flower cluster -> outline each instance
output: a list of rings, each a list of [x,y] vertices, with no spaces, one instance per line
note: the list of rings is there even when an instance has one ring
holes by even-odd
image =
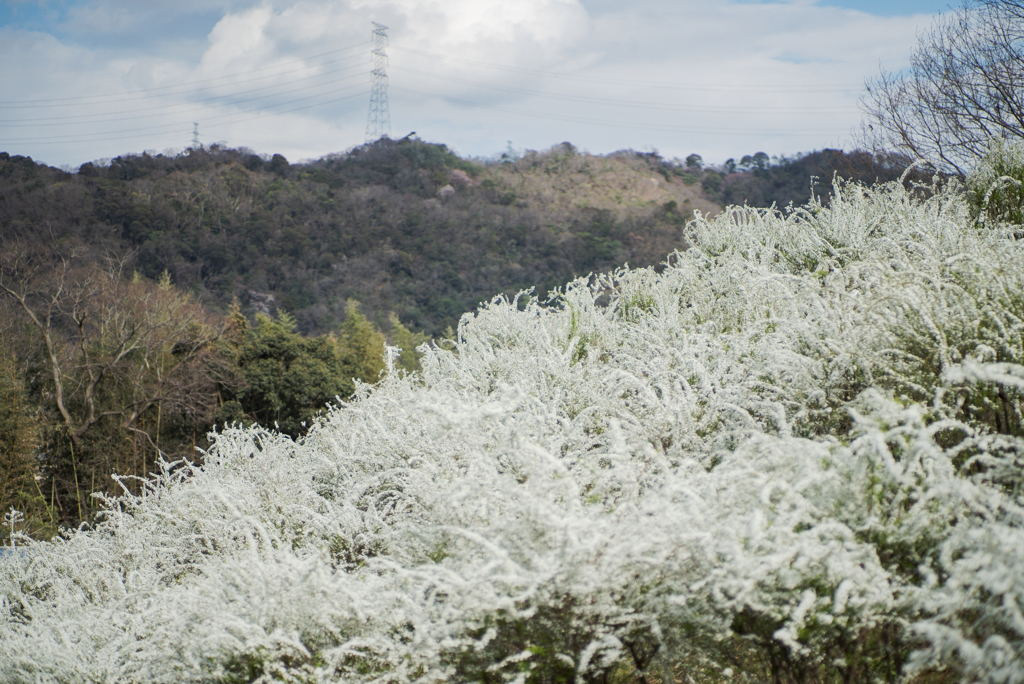
[[[690,246],[657,269],[628,270],[574,282],[548,298],[496,299],[462,320],[453,343],[423,348],[422,373],[392,372],[328,414],[299,442],[261,428],[225,428],[199,465],[167,464],[142,494],[109,499],[103,523],[0,558],[0,679],[9,682],[596,682],[650,672],[665,681],[894,681],[941,670],[950,681],[1024,682],[1024,247],[1007,228],[975,229],[967,203],[954,189],[936,189],[925,198],[897,183],[875,187],[838,186],[828,207],[816,203],[788,213],[741,208],[691,224]]]

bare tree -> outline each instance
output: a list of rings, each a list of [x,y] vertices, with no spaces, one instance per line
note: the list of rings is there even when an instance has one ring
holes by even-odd
[[[936,20],[931,29],[920,36],[908,70],[901,72],[881,71],[879,76],[867,82],[860,104],[867,117],[863,130],[863,142],[875,149],[898,151],[913,159],[923,158],[942,170],[964,177],[974,161],[983,156],[992,137],[1024,138],[1024,0],[974,0],[970,4]]]
[[[1008,13],[1008,15],[1020,19],[1024,19],[1024,0],[974,0],[978,6],[994,8],[999,8]]]
[[[190,416],[197,425],[210,425],[217,400],[217,385],[208,360],[215,355],[213,347],[224,325],[206,313],[202,306],[164,281],[159,284],[121,277],[125,260],[109,259],[105,268],[73,250],[53,251],[11,250],[0,256],[0,294],[21,308],[38,339],[42,365],[49,377],[43,399],[51,407],[54,423],[70,442],[71,481],[62,486],[78,500],[78,518],[84,518],[81,489],[92,490],[98,474],[101,488],[108,488],[109,473],[144,474],[161,451],[161,423],[169,416]],[[97,448],[98,435],[108,431],[142,440],[145,449],[132,449],[134,456],[122,458],[108,442]]]

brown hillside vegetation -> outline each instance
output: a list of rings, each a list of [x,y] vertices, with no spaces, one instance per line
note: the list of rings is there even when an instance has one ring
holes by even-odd
[[[177,156],[143,154],[119,157],[106,164],[85,164],[76,175],[34,163],[31,159],[0,154],[0,229],[5,240],[26,244],[70,240],[97,254],[129,255],[126,267],[155,282],[166,270],[174,284],[194,293],[203,304],[224,312],[237,297],[247,318],[288,310],[304,335],[333,331],[344,319],[348,300],[358,300],[369,318],[388,331],[392,314],[410,329],[437,336],[482,301],[532,288],[540,297],[578,276],[610,270],[628,262],[632,267],[658,264],[672,251],[683,246],[683,228],[696,207],[711,213],[718,207],[699,197],[699,186],[684,186],[677,169],[656,155],[622,151],[604,158],[583,154],[566,144],[507,163],[468,161],[441,146],[414,139],[383,140],[309,163],[291,164],[280,154],[267,159],[247,151],[216,147],[191,149]]]
[[[495,182],[512,190],[519,197],[567,217],[582,209],[610,210],[620,220],[675,202],[685,216],[696,209],[706,216],[717,214],[722,207],[707,199],[698,186],[686,184],[679,175],[665,172],[658,155],[640,154],[629,151],[600,156],[577,152],[568,142],[543,153],[531,151],[515,162],[488,166],[486,176]]]

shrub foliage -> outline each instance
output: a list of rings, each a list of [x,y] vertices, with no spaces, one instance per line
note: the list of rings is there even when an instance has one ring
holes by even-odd
[[[673,254],[662,269],[626,270],[573,282],[547,300],[498,298],[462,320],[452,345],[424,349],[420,373],[392,373],[324,416],[299,440],[255,426],[222,430],[201,465],[169,464],[138,493],[108,498],[103,521],[50,542],[31,542],[0,560],[0,680],[12,682],[610,682],[636,675],[668,681],[831,682],[920,680],[1006,682],[1024,681],[1024,504],[1021,472],[1024,317],[1024,250],[1009,228],[977,229],[962,194],[935,187],[925,200],[896,183],[876,187],[838,186],[828,207],[814,204],[788,214],[740,208],[691,224],[691,249]]]

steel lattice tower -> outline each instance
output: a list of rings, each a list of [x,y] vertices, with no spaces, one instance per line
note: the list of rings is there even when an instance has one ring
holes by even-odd
[[[375,28],[372,33],[374,40],[372,82],[372,86],[365,140],[368,144],[385,137],[390,137],[391,129],[388,98],[387,56],[385,50],[387,46],[387,26],[372,21]]]

